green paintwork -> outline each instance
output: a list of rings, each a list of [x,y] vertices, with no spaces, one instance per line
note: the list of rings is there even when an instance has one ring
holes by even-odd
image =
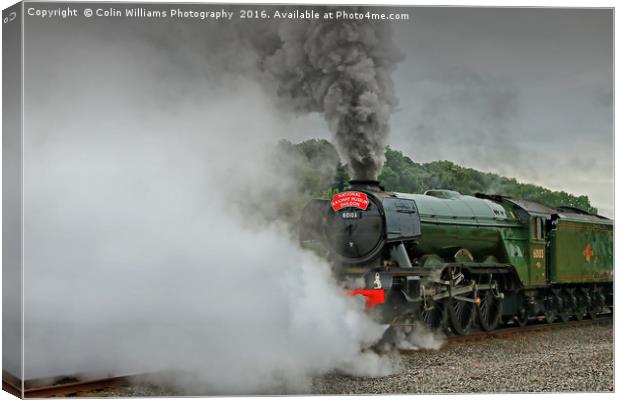
[[[543,240],[538,240],[530,239],[529,244],[530,248],[528,253],[529,259],[529,285],[535,286],[546,285],[547,281],[546,277],[547,273],[547,261],[546,242]]]
[[[613,224],[603,224],[586,221],[567,220],[559,219],[555,228],[551,231],[550,250],[550,261],[549,266],[551,283],[596,282],[611,282],[613,278]]]
[[[500,231],[502,239],[499,260],[510,264],[514,266],[521,282],[525,286],[531,286],[532,284],[530,277],[530,264],[529,249],[528,230],[522,226],[517,227],[519,228],[503,229]]]
[[[422,236],[415,250],[421,254],[436,254],[444,258],[448,259],[454,256],[456,252],[462,248],[466,248],[477,258],[489,253],[493,253],[499,242],[499,236],[497,232],[494,228],[487,228],[471,226],[449,225],[438,224],[422,221]]]
[[[536,237],[536,218],[541,218],[544,226],[551,223],[551,215],[541,211],[527,211],[510,201],[500,200],[496,201],[460,195],[450,191],[445,198],[424,195],[400,194],[395,195],[415,200],[420,217],[422,234],[414,251],[416,255],[435,254],[446,260],[452,260],[462,247],[468,250],[480,264],[492,256],[499,262],[513,265],[524,287],[539,287],[555,283],[588,282],[611,282],[613,272],[613,222],[586,217],[560,215],[556,222],[556,228],[549,233],[542,229],[542,237]],[[587,245],[592,249],[590,262],[585,260]]]
[[[458,195],[458,197],[447,199],[424,195],[414,194],[406,194],[396,193],[397,197],[410,199],[414,200],[422,219],[438,222],[444,221],[468,224],[488,224],[497,225],[507,218],[503,207],[489,200],[476,198],[472,196]]]
[[[422,235],[415,251],[418,255],[427,254],[436,254],[446,259],[451,259],[459,249],[465,248],[471,252],[477,262],[486,262],[491,257],[498,262],[511,264],[515,267],[520,279],[525,286],[541,284],[530,279],[529,234],[528,228],[522,225],[515,217],[510,206],[499,204],[489,200],[462,195],[456,198],[444,199],[421,195],[405,195],[416,201],[422,224]]]
[[[501,239],[499,231],[502,227],[512,229],[519,227],[517,221],[506,213],[503,207],[489,200],[460,195],[447,199],[424,195],[400,194],[396,196],[415,200],[420,217],[422,226],[422,235],[416,249],[417,254],[436,254],[446,259],[454,257],[455,253],[462,248],[469,250],[476,259],[482,260],[490,254],[496,254]]]

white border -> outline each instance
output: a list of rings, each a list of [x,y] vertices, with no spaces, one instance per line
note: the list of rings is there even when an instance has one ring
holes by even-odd
[[[191,2],[183,1],[154,0],[150,1],[134,1],[130,3],[167,3],[220,4],[248,4],[252,3],[265,4],[331,4],[348,5],[352,4],[367,5],[424,6],[453,6],[476,7],[544,7],[577,8],[581,7],[592,8],[614,8],[614,148],[614,179],[618,168],[615,159],[619,145],[615,139],[615,116],[618,112],[618,106],[615,100],[615,94],[618,90],[618,85],[615,79],[616,71],[616,48],[618,41],[618,33],[615,28],[616,10],[614,1],[603,1],[599,0],[585,1],[570,0],[558,1],[547,0],[537,1],[516,1],[512,0],[494,1],[470,1],[466,2],[450,0],[428,1],[415,1],[389,0],[385,2],[377,1],[359,0],[353,1],[349,0],[329,1],[323,0],[307,1],[299,0],[277,1],[255,1],[251,0],[209,1]],[[442,395],[416,395],[414,399],[426,400],[440,397],[445,398],[457,397],[464,400],[471,400],[483,398],[515,398],[515,396],[526,396],[530,398],[562,399],[581,400],[585,397],[589,399],[606,399],[610,397],[609,393],[586,394],[580,393],[559,393],[557,394],[528,394],[500,395],[490,394]],[[614,340],[614,384],[618,383],[618,371],[615,366],[618,343],[616,334]],[[618,189],[614,180],[614,220],[618,209]],[[389,395],[390,400],[412,399],[414,395]],[[16,1],[6,0],[0,0],[0,6],[4,9],[16,3]],[[0,399],[14,399],[14,397],[2,391],[0,395]],[[619,247],[615,241],[614,246],[614,262],[615,262]],[[87,0],[79,3],[107,3],[101,1]],[[370,396],[350,396],[347,398],[366,399]],[[325,399],[329,396],[312,396],[311,399]],[[22,296],[23,294],[23,268],[22,270]],[[3,179],[0,175],[0,189]],[[23,117],[23,98],[22,100],[22,119]],[[24,24],[22,24],[22,39],[23,35]],[[2,156],[0,151],[0,165],[2,160]],[[1,246],[1,229],[0,231],[0,250]],[[616,284],[614,280],[614,291],[616,291]],[[22,350],[22,369],[23,365],[23,348]],[[3,220],[0,214],[0,225]],[[235,397],[227,397],[227,399],[235,399]],[[0,92],[3,87],[0,82]],[[22,62],[23,60],[23,46],[22,48]],[[0,64],[2,55],[0,51]],[[2,352],[0,348],[0,361]],[[277,398],[269,396],[264,398]],[[66,3],[76,2],[78,1],[70,1]],[[0,43],[2,37],[0,32]],[[243,399],[249,397],[239,397]]]

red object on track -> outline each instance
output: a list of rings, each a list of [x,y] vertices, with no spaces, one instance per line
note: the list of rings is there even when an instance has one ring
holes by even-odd
[[[357,289],[348,291],[349,296],[362,295],[365,297],[366,303],[367,308],[373,308],[380,304],[385,303],[385,291],[382,289]]]

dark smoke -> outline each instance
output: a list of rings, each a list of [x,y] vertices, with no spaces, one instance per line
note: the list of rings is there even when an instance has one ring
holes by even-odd
[[[282,42],[281,47],[265,60],[263,67],[270,78],[275,80],[278,96],[282,97],[294,110],[302,112],[322,112],[333,135],[340,155],[349,166],[353,177],[357,179],[376,179],[384,162],[384,153],[388,130],[388,119],[397,103],[390,74],[402,56],[393,43],[391,25],[362,20],[350,21],[315,20],[303,23],[298,21],[284,22],[277,31]]]

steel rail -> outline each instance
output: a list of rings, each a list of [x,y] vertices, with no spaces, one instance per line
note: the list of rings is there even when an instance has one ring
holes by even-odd
[[[452,335],[446,336],[446,341],[454,343],[472,341],[483,339],[499,339],[519,334],[525,334],[533,332],[541,332],[576,327],[581,326],[600,325],[606,324],[613,321],[611,314],[609,315],[601,315],[594,319],[586,319],[579,321],[576,320],[564,322],[548,323],[536,323],[522,327],[514,326],[510,326],[496,329],[488,332],[484,331],[474,331],[462,336],[456,335]]]
[[[72,382],[68,383],[54,384],[47,386],[41,386],[27,387],[24,392],[24,398],[30,398],[64,397],[70,395],[74,395],[83,392],[95,391],[115,387],[131,384],[132,380],[137,377],[129,375],[128,376],[112,377],[106,378]]]

